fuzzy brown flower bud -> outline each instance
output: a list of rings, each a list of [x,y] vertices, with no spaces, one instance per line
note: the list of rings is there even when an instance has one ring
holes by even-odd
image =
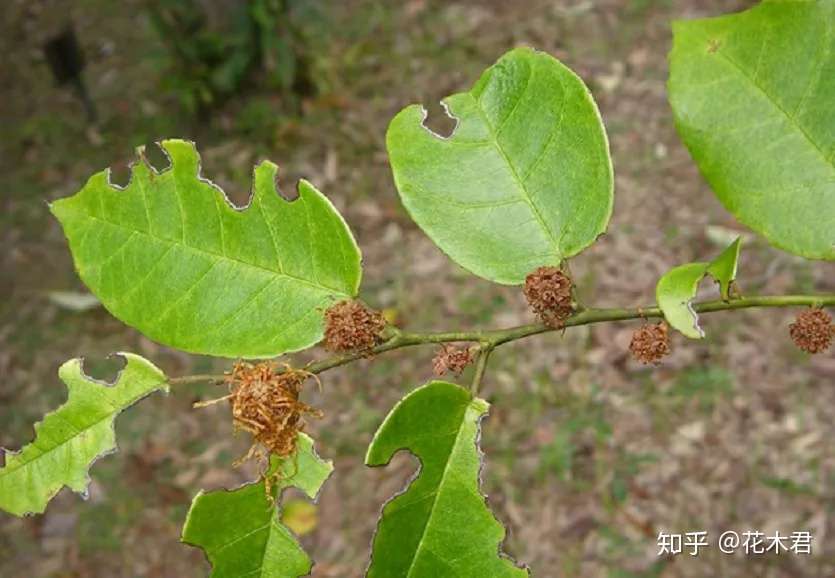
[[[639,361],[645,364],[658,364],[660,360],[671,352],[671,344],[668,326],[664,321],[654,324],[646,324],[637,329],[634,333],[631,340],[629,348],[634,358]]]
[[[835,327],[833,327],[832,318],[827,312],[819,308],[811,308],[798,314],[794,322],[790,324],[789,329],[790,336],[794,342],[801,350],[813,354],[825,351],[830,347],[835,333]]]
[[[370,309],[360,302],[345,300],[332,305],[325,313],[326,324],[324,338],[325,348],[331,351],[340,352],[369,350],[381,342],[381,334],[386,325],[385,319],[380,312]]]
[[[544,324],[556,328],[562,327],[565,321],[571,314],[574,308],[572,296],[572,281],[560,268],[551,266],[544,266],[537,269],[527,276],[524,287],[524,294],[530,306]]]
[[[436,354],[432,361],[434,374],[439,377],[448,372],[458,376],[462,373],[466,366],[472,362],[472,356],[470,350],[447,345],[443,344]]]

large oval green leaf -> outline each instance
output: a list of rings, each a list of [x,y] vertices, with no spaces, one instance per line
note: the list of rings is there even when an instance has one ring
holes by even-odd
[[[94,175],[77,195],[54,202],[51,208],[65,230],[80,277],[113,315],[160,343],[191,352],[230,357],[267,357],[308,347],[322,338],[323,311],[332,301],[356,295],[361,275],[360,252],[347,226],[332,204],[308,182],[300,181],[298,199],[286,202],[275,190],[276,165],[266,161],[255,167],[252,199],[245,209],[234,208],[219,189],[199,176],[199,157],[192,143],[170,139],[161,143],[173,166],[159,174],[142,159],[133,168],[131,183],[122,191],[109,184],[107,170]]]
[[[404,397],[389,414],[375,435],[367,452],[366,463],[372,466],[386,465],[400,449],[408,449],[420,459],[422,469],[406,490],[385,505],[373,543],[372,559],[367,574],[368,578],[422,578],[480,576],[493,578],[510,577],[525,577],[529,574],[500,553],[499,546],[505,536],[505,528],[494,518],[478,488],[481,457],[477,445],[480,420],[490,406],[486,401],[472,397],[468,391],[452,383],[436,381],[421,387]]]
[[[835,252],[835,0],[817,1],[767,1],[749,11],[724,17],[675,23],[674,44],[670,57],[669,93],[679,133],[720,200],[740,221],[766,237],[773,245],[806,258],[834,260]]]
[[[405,108],[392,120],[387,133],[387,146],[397,188],[410,215],[444,252],[465,268],[478,275],[500,283],[520,284],[528,273],[541,265],[554,265],[586,248],[605,230],[612,210],[613,178],[607,140],[598,109],[580,78],[550,55],[525,48],[510,51],[486,71],[470,91],[450,96],[443,101],[448,112],[457,119],[456,129],[448,139],[433,133],[422,125],[426,113],[418,104]]]
[[[79,493],[85,493],[90,480],[88,470],[97,459],[116,450],[114,426],[115,417],[125,409],[142,398],[157,390],[168,391],[167,377],[157,367],[138,355],[123,352],[126,364],[112,387],[96,381],[82,373],[82,359],[73,359],[60,366],[59,375],[68,388],[68,401],[35,425],[36,438],[19,452],[7,454],[5,467],[0,468],[0,508],[18,516],[31,513],[42,513],[48,503],[64,485]]]

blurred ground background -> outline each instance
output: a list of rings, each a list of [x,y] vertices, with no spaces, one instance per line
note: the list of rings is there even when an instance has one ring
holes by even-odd
[[[429,0],[283,3],[293,13],[280,23],[261,19],[260,43],[274,26],[287,45],[264,46],[244,73],[239,62],[252,57],[230,31],[229,2],[197,2],[209,16],[205,23],[173,22],[189,33],[175,43],[161,31],[187,0],[45,2],[5,0],[2,11],[0,89],[0,244],[0,446],[15,450],[32,439],[32,424],[66,397],[55,370],[69,357],[84,355],[88,372],[105,378],[116,370],[107,353],[136,350],[173,375],[224,370],[227,362],[179,354],[150,342],[97,307],[87,308],[58,225],[45,202],[74,193],[92,173],[110,165],[115,183],[125,183],[134,147],[172,136],[194,139],[203,155],[203,171],[240,204],[247,199],[252,163],[265,157],[280,163],[284,191],[304,175],[328,195],[350,222],[365,255],[362,298],[414,329],[498,327],[530,322],[520,291],[475,279],[447,260],[404,214],[393,187],[384,146],[386,122],[407,103],[425,103],[432,127],[448,127],[437,101],[470,85],[482,70],[515,44],[531,45],[558,56],[588,83],[603,112],[616,168],[616,203],[608,235],[571,263],[585,302],[598,305],[649,305],[657,277],[674,264],[715,255],[740,228],[712,196],[675,134],[664,92],[671,20],[737,11],[751,3],[732,1],[603,0],[446,2]],[[793,311],[763,310],[703,317],[708,338],[698,344],[675,337],[675,354],[657,368],[639,366],[625,353],[635,322],[578,328],[513,344],[494,354],[484,390],[493,406],[483,429],[484,489],[495,512],[510,530],[504,548],[540,577],[827,577],[835,575],[835,447],[835,358],[831,352],[812,359],[794,349],[786,335]],[[191,402],[219,395],[213,386],[183,386],[166,397],[156,394],[117,420],[120,451],[94,466],[89,501],[63,491],[42,517],[19,520],[0,513],[0,577],[187,577],[208,575],[203,553],[177,542],[190,498],[201,488],[233,487],[253,475],[230,465],[249,445],[243,437],[233,438],[227,406],[192,411]],[[387,469],[364,468],[364,448],[386,412],[402,394],[430,378],[432,349],[401,351],[324,374],[324,393],[309,396],[327,415],[310,428],[321,454],[337,466],[318,503],[318,524],[301,538],[316,561],[316,577],[362,576],[379,508],[414,472],[415,460],[400,454]],[[708,530],[713,540],[725,530],[813,531],[814,556],[726,556],[712,546],[696,557],[657,558],[656,533]],[[806,263],[746,236],[741,263],[741,288],[750,293],[835,290],[832,265]],[[71,89],[55,87],[40,46],[71,20],[87,58],[86,82],[99,119],[91,125]],[[171,57],[196,52],[224,70],[215,75]],[[150,150],[152,162],[164,167],[162,155]],[[296,360],[325,355],[318,348]]]

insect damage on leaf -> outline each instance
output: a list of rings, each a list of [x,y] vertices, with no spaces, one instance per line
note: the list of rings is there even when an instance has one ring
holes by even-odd
[[[522,46],[506,53],[477,80],[470,90],[449,96],[441,102],[457,125],[450,137],[442,137],[425,126],[426,113],[422,105],[409,105],[392,119],[385,137],[395,185],[410,216],[449,258],[480,277],[503,284],[521,285],[528,272],[539,266],[557,263],[581,252],[605,232],[613,207],[613,175],[607,137],[597,106],[584,82],[561,62],[546,53]]]
[[[448,382],[434,381],[415,389],[398,402],[375,433],[366,455],[366,464],[373,467],[389,464],[395,454],[408,449],[420,462],[420,469],[405,489],[385,504],[373,541],[371,560],[366,574],[367,578],[388,578],[406,576],[413,578],[480,576],[492,578],[523,578],[531,576],[526,568],[520,567],[501,550],[507,530],[495,517],[481,491],[482,455],[479,446],[481,420],[487,413],[489,405],[485,400],[473,397],[467,389]]]
[[[278,166],[266,160],[254,168],[252,193],[247,207],[239,207],[201,174],[201,159],[193,142],[166,139],[160,144],[171,165],[159,172],[141,155],[132,168],[131,179],[123,189],[111,185],[108,170],[93,175],[77,194],[56,201],[49,206],[67,235],[75,266],[82,280],[110,313],[156,342],[188,352],[233,358],[264,359],[307,348],[321,340],[324,323],[321,311],[335,301],[355,297],[361,280],[361,255],[349,227],[327,197],[302,178],[298,184],[298,197],[290,203],[276,192]]]
[[[472,353],[469,348],[461,348],[443,343],[434,357],[432,362],[434,374],[439,377],[449,372],[459,377],[463,371],[473,360]]]
[[[544,266],[536,269],[526,277],[524,288],[524,294],[530,306],[544,324],[554,328],[560,328],[573,311],[574,307],[572,296],[572,280],[560,268],[552,266]]]
[[[789,334],[797,347],[806,352],[812,354],[823,352],[830,347],[835,333],[835,327],[832,322],[832,318],[825,310],[818,308],[812,308],[798,314],[795,321],[789,325]]]
[[[298,435],[305,427],[304,415],[321,419],[323,412],[298,400],[304,381],[311,377],[318,380],[314,374],[285,365],[281,367],[273,362],[253,363],[237,362],[226,378],[231,393],[219,399],[197,403],[194,407],[204,407],[227,399],[232,407],[233,423],[236,431],[242,430],[252,434],[254,442],[245,456],[236,461],[236,465],[254,457],[262,467],[262,475],[268,479],[269,453],[281,458],[296,455]],[[271,480],[267,479],[267,489],[269,494]]]
[[[113,384],[107,385],[84,374],[81,358],[69,360],[61,366],[58,373],[68,390],[67,401],[56,410],[47,414],[42,421],[35,425],[36,438],[18,452],[8,453],[4,467],[0,467],[0,509],[18,516],[31,513],[43,513],[49,501],[65,486],[85,496],[90,482],[89,469],[100,458],[117,450],[114,421],[121,412],[155,391],[169,391],[167,379],[161,370],[140,356],[129,353],[119,353],[126,363]]]
[[[269,477],[231,490],[200,491],[194,499],[187,515],[182,535],[183,542],[203,549],[212,567],[211,576],[215,578],[253,576],[276,578],[300,578],[310,574],[314,563],[283,520],[282,511],[287,503],[281,504],[282,491],[286,488],[295,487],[316,502],[322,486],[333,470],[332,462],[321,459],[315,451],[313,439],[299,432],[296,452],[291,460],[271,456],[271,471],[292,471],[284,475],[276,476],[273,486]]]
[[[656,364],[671,352],[671,344],[668,324],[662,321],[656,324],[645,324],[635,331],[630,342],[629,348],[634,358],[639,361],[645,364]]]
[[[741,238],[738,238],[712,261],[688,263],[674,267],[660,278],[656,286],[656,299],[667,323],[687,337],[694,339],[704,338],[704,332],[700,326],[698,316],[692,305],[702,279],[709,274],[718,284],[722,299],[727,302],[739,296],[739,290],[735,283],[740,252]]]
[[[332,305],[325,313],[325,324],[324,341],[326,349],[337,352],[360,351],[369,350],[382,341],[381,335],[386,325],[386,321],[382,313],[369,308],[359,301],[344,300]]]

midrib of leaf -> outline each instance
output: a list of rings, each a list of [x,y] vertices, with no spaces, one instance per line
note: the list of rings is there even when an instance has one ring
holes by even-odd
[[[270,521],[232,539],[216,548],[211,553],[212,557],[216,557],[220,553],[232,546],[241,542],[257,534],[266,530],[268,534],[260,553],[258,567],[250,571],[240,575],[242,578],[257,575],[263,578],[265,569],[264,560],[271,540],[273,536],[273,531],[278,529],[276,518],[277,514],[275,506],[271,506]]]
[[[250,576],[257,575],[261,578],[264,578],[264,571],[265,569],[264,560],[271,541],[273,537],[273,531],[277,529],[276,522],[277,513],[274,506],[270,509],[273,510],[271,514],[269,523],[262,527],[245,535],[245,536],[235,540],[225,545],[224,548],[239,541],[239,540],[249,536],[259,531],[268,530],[268,535],[261,550],[259,567],[242,575],[242,578]]]
[[[461,422],[455,436],[455,440],[451,446],[449,455],[445,465],[438,485],[438,489],[433,492],[432,507],[422,530],[420,540],[410,563],[406,578],[410,578],[420,552],[423,547],[427,532],[431,524],[435,514],[437,502],[450,468],[453,453],[459,442],[463,430],[467,415],[470,409],[470,404],[468,404],[462,416]]]
[[[261,550],[259,567],[252,570],[241,575],[241,578],[257,575],[262,578],[264,578],[264,559],[272,537],[273,531],[276,528],[275,523],[276,512],[274,507],[272,507],[273,512],[270,517],[270,521],[266,524],[250,531],[243,535],[237,537],[224,544],[220,547],[213,551],[213,555],[216,555],[227,548],[236,544],[264,530],[268,530],[268,535]]]
[[[483,108],[480,99],[473,96],[472,93],[467,93],[474,101],[477,109],[491,136],[491,145],[492,143],[509,168],[511,175],[520,192],[520,197],[527,203],[539,225],[549,239],[553,248],[555,254],[560,255],[561,253],[558,242],[553,233],[547,225],[539,209],[535,204],[531,195],[524,184],[510,158],[498,140],[498,134],[487,116],[486,112]],[[524,95],[524,91],[518,98],[517,103],[502,123],[503,126],[513,113]],[[532,69],[531,75],[535,74]],[[527,91],[527,83],[525,89]]]
[[[244,266],[269,273],[270,275],[284,277],[293,281],[343,296],[348,296],[344,291],[313,281],[292,275],[282,270],[271,269],[230,256],[224,255],[188,244],[184,240],[179,243],[175,241],[155,236],[150,231],[144,231],[126,226],[88,212],[72,208],[71,211],[82,214],[86,217],[129,232],[145,236],[166,245],[180,245],[189,250],[215,258],[215,263],[219,260],[228,260]]]
[[[789,125],[796,129],[818,154],[826,165],[835,172],[835,165],[818,143],[814,140],[795,116],[791,114],[784,108],[780,104],[768,91],[737,62],[720,49],[716,53],[722,57],[724,61],[731,65],[736,72],[751,86],[758,90],[774,108],[779,112],[789,121]],[[830,20],[827,29],[827,38],[830,37],[833,25]],[[824,58],[828,57],[829,47],[830,42],[826,42],[825,50],[827,54]],[[708,41],[711,39],[707,36],[702,34],[702,39]]]
[[[264,573],[265,569],[264,561],[266,554],[275,535],[276,530],[280,532],[276,520],[278,513],[275,511],[272,512],[268,529],[268,534],[262,550],[260,566],[258,569],[258,576],[262,578],[266,577]]]

